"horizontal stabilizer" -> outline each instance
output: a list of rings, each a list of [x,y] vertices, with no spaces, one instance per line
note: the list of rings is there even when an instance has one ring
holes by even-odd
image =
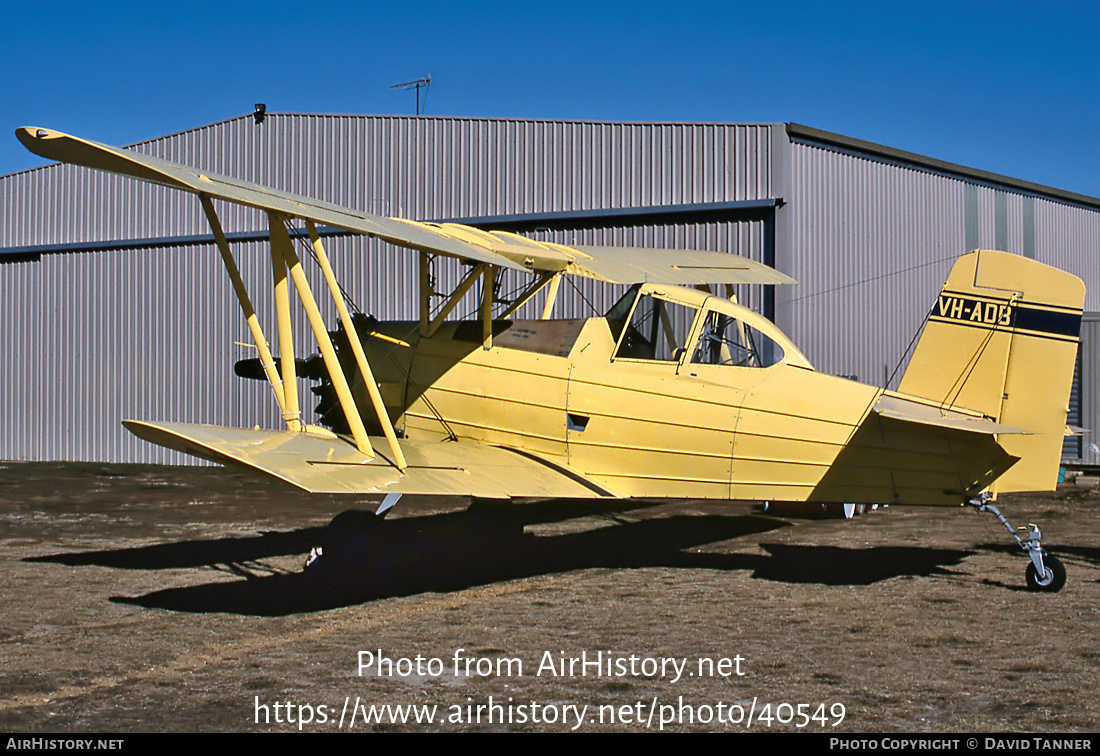
[[[926,425],[990,435],[1009,434],[1032,435],[1032,431],[997,423],[982,416],[939,407],[922,401],[891,394],[884,393],[873,408],[873,412],[884,417]]]
[[[303,432],[245,429],[182,423],[160,423],[126,420],[124,426],[143,440],[218,463],[242,467],[272,476],[311,493],[342,494],[409,494],[466,496],[488,498],[582,498],[615,497],[614,493],[557,464],[507,449],[480,444],[445,441],[422,442],[403,440],[399,443],[409,466],[402,473],[381,455],[386,447],[385,439],[371,439],[380,455],[372,458],[361,454],[351,443],[328,431],[311,425]]]

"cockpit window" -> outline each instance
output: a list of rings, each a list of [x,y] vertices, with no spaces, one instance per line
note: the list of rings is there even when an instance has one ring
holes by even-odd
[[[748,367],[768,367],[781,361],[784,355],[782,348],[773,340],[756,329],[728,315],[711,311],[707,313],[697,346],[691,360],[695,364],[726,365]]]
[[[615,355],[619,358],[666,361],[679,361],[686,346],[697,311],[693,308],[667,301],[648,294],[642,294],[638,299]]]

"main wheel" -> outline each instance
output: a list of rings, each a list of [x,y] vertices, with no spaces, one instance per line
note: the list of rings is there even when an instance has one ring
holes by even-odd
[[[307,562],[307,567],[324,566],[331,568],[358,569],[364,567],[372,556],[373,548],[371,541],[373,532],[380,524],[383,518],[368,510],[353,509],[342,512],[335,516],[324,531],[320,559],[315,558],[316,548]]]
[[[1055,557],[1044,552],[1043,559],[1046,575],[1040,576],[1033,562],[1029,563],[1026,572],[1027,585],[1030,590],[1044,592],[1058,592],[1064,586],[1066,579],[1066,571],[1064,565]]]

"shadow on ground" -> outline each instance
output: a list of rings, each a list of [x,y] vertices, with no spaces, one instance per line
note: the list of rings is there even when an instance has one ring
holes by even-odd
[[[547,535],[524,533],[524,525],[578,517],[578,509],[533,508],[516,517],[474,508],[465,511],[403,518],[381,522],[367,534],[365,548],[343,560],[326,555],[316,566],[302,572],[278,571],[263,564],[263,559],[307,552],[327,536],[324,528],[265,533],[257,537],[188,541],[129,549],[61,554],[32,558],[27,561],[151,570],[211,566],[240,575],[246,579],[160,590],[136,597],[113,597],[115,602],[187,612],[214,612],[275,616],[323,610],[386,598],[429,592],[447,592],[520,578],[592,568],[628,569],[649,567],[751,571],[753,578],[780,582],[831,585],[865,585],[900,576],[941,574],[974,552],[910,547],[882,547],[862,549],[752,542],[767,554],[697,552],[699,547],[788,527],[782,519],[752,515],[674,515],[632,521],[601,511],[603,522],[587,531]]]

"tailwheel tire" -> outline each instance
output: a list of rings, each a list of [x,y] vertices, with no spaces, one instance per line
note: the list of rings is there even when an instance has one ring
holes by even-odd
[[[1055,557],[1044,552],[1043,559],[1046,574],[1042,576],[1039,575],[1034,563],[1029,563],[1026,572],[1026,579],[1029,590],[1054,593],[1060,591],[1066,582],[1066,571],[1064,565]]]

